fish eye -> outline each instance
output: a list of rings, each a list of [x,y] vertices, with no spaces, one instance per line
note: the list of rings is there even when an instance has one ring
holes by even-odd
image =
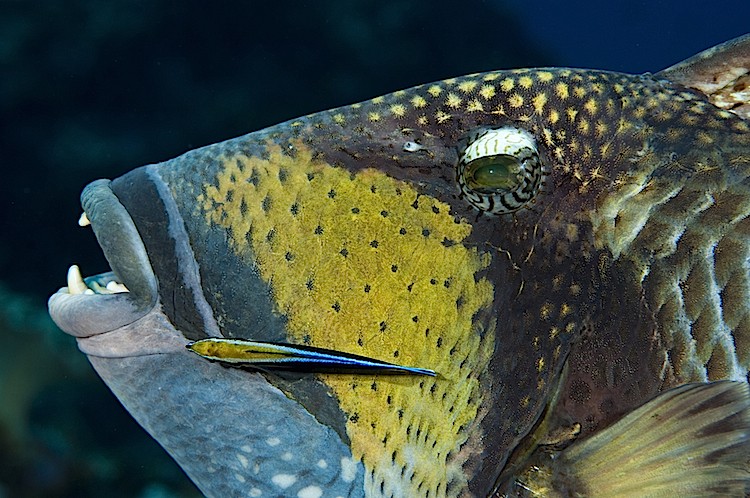
[[[513,127],[481,130],[472,136],[463,150],[457,169],[457,179],[463,194],[472,205],[481,210],[496,214],[515,212],[533,201],[541,188],[544,172],[534,138],[526,131]]]

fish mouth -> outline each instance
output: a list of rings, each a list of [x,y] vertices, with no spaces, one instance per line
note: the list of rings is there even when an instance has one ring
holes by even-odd
[[[67,278],[67,285],[51,296],[48,303],[50,315],[57,325],[65,332],[79,338],[91,337],[118,329],[133,323],[147,314],[156,306],[158,298],[158,284],[143,242],[131,217],[112,190],[109,180],[97,180],[88,185],[81,194],[81,202],[84,212],[78,224],[85,226],[90,224],[109,264],[112,271],[84,278],[75,264],[69,268]]]

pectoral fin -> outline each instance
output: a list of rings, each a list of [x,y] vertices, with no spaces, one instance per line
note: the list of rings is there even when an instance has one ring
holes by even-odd
[[[354,371],[413,374],[435,376],[435,372],[427,369],[397,365],[366,357],[328,349],[282,343],[254,341],[243,339],[209,338],[188,344],[187,348],[204,358],[241,367],[260,368],[272,368],[285,370],[336,371]]]
[[[750,388],[746,382],[723,381],[714,383],[685,385],[664,393],[626,416],[605,430],[564,450],[549,466],[546,485],[537,488],[552,491],[551,495],[620,498],[624,497],[723,496],[746,496],[750,487]]]

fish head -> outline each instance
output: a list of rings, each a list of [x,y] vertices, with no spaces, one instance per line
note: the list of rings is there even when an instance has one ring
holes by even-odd
[[[206,495],[257,494],[326,495],[487,496],[501,485],[501,472],[527,453],[540,428],[584,422],[582,431],[592,432],[666,388],[691,378],[679,368],[664,363],[667,346],[643,290],[644,269],[657,250],[632,252],[645,224],[654,235],[662,224],[648,224],[645,214],[674,195],[674,186],[704,173],[703,181],[726,182],[730,171],[681,171],[678,159],[692,163],[719,150],[715,130],[746,140],[747,123],[735,114],[712,106],[697,92],[655,77],[569,69],[527,69],[476,74],[409,89],[359,104],[315,114],[191,152],[170,161],[139,168],[115,180],[92,182],[81,195],[84,209],[113,272],[87,280],[92,292],[79,290],[78,278],[50,299],[50,314],[62,329],[75,337],[97,371],[134,417],[163,445]],[[185,346],[206,339],[241,339],[325,350],[434,371],[436,376],[347,371],[293,372],[230,368],[195,354]],[[109,281],[121,282],[130,292],[105,293]]]

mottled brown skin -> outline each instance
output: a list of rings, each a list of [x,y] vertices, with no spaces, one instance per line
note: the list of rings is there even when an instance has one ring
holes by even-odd
[[[494,254],[489,274],[496,283],[495,311],[498,321],[496,352],[486,378],[495,397],[483,422],[483,457],[471,463],[471,490],[481,496],[496,487],[491,480],[513,449],[535,424],[556,388],[562,389],[553,418],[555,427],[581,423],[581,437],[604,427],[664,389],[692,381],[732,377],[724,349],[710,345],[719,325],[714,314],[704,317],[698,308],[710,292],[693,281],[693,275],[705,266],[699,253],[717,237],[716,272],[721,274],[722,296],[735,306],[730,327],[739,350],[749,340],[746,273],[736,275],[742,282],[730,282],[748,257],[750,145],[747,122],[712,105],[699,93],[651,76],[631,76],[604,72],[551,69],[486,73],[419,87],[344,109],[318,114],[291,124],[289,135],[280,128],[270,138],[283,142],[299,137],[330,163],[352,169],[375,167],[394,177],[414,182],[426,193],[450,203],[456,215],[473,219],[472,243]],[[543,162],[550,170],[541,194],[527,208],[502,216],[483,215],[456,194],[455,169],[458,151],[472,130],[509,125],[530,131],[537,140]],[[625,252],[614,254],[591,224],[607,198],[638,182],[657,193],[679,187],[680,194],[660,203]],[[683,300],[693,322],[689,330],[702,352],[703,365],[693,365],[684,340],[673,337],[679,300]],[[687,223],[686,231],[671,254],[660,237],[675,223]],[[694,216],[696,197],[713,191],[718,202]],[[669,283],[675,267],[686,270],[678,280],[682,296]],[[405,153],[402,143],[418,142],[424,149]],[[747,353],[741,355],[740,370],[747,373]],[[567,360],[568,373],[560,386],[561,371]],[[615,218],[612,244],[619,244]]]

